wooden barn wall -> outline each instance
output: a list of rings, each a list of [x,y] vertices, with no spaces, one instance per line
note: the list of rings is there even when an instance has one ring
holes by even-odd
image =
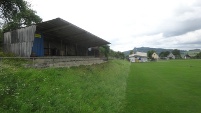
[[[26,57],[30,57],[33,44],[35,31],[36,31],[36,27],[37,26],[34,25],[24,28],[9,32],[4,33],[4,52],[11,53],[13,53],[17,55],[17,56]]]

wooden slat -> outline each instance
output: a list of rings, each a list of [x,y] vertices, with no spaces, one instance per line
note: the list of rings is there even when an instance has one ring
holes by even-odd
[[[24,57],[30,57],[31,53],[32,45],[33,47],[34,35],[36,30],[36,26],[34,25],[30,26],[25,28],[19,29],[15,31],[9,32],[4,33],[4,51],[7,52],[11,52],[19,56]]]

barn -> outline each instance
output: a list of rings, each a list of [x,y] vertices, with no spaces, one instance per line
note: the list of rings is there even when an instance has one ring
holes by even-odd
[[[13,53],[20,57],[36,57],[55,56],[99,56],[99,52],[98,47],[102,45],[110,44],[109,42],[105,40],[100,38],[89,32],[60,18],[58,18],[51,20],[47,21],[23,28],[8,32],[4,33],[4,52],[9,53]]]
[[[147,58],[147,53],[141,52],[137,52],[134,54],[129,55],[129,58],[130,62],[147,62],[148,61]]]

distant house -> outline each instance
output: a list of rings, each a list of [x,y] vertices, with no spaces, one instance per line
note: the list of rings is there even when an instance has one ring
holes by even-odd
[[[167,59],[175,59],[175,54],[174,56],[171,52],[167,57]]]
[[[159,58],[159,56],[154,52],[152,55],[152,57],[153,59],[158,60]]]
[[[134,54],[129,55],[129,58],[130,62],[147,62],[148,61],[147,58],[147,53],[141,52],[137,52]]]
[[[184,57],[184,59],[190,59],[191,57],[191,55],[190,57],[187,53]]]

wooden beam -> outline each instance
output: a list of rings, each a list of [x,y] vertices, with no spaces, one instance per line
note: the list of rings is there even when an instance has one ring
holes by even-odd
[[[84,32],[76,34],[65,36],[64,35],[63,39],[73,39],[75,37],[81,36],[86,34],[88,33],[84,31]]]
[[[53,29],[49,29],[47,30],[41,32],[44,33],[45,33],[57,30],[63,29],[74,25],[69,24],[71,25],[68,25],[62,26],[51,28]]]
[[[71,43],[71,41],[67,39],[62,39],[62,38],[55,35],[51,33],[44,33],[44,35],[46,38],[47,39],[57,40],[56,41],[59,42],[58,40],[60,40],[67,41]]]

